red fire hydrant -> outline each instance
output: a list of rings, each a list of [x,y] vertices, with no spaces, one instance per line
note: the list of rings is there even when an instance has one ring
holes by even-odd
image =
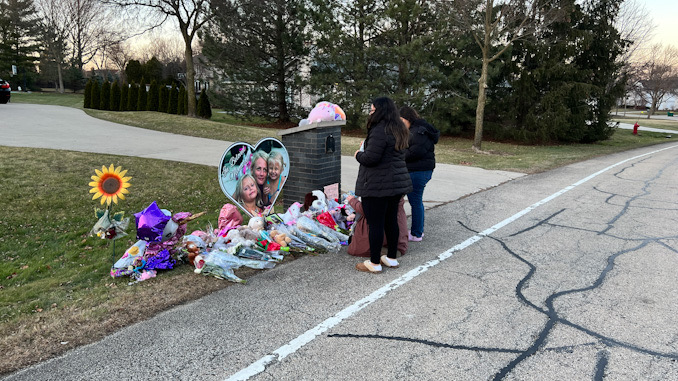
[[[637,135],[638,131],[639,124],[636,122],[633,127],[633,134],[636,135]]]

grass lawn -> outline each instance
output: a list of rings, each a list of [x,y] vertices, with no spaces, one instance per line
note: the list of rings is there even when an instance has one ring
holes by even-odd
[[[174,213],[207,211],[205,215],[189,223],[188,231],[205,230],[208,223],[216,225],[219,211],[226,200],[217,182],[213,167],[175,162],[169,169],[162,160],[28,148],[4,147],[0,145],[0,205],[4,206],[0,220],[0,350],[4,355],[0,361],[0,373],[6,373],[59,354],[71,348],[95,341],[127,325],[147,318],[161,311],[233,284],[229,282],[194,274],[189,266],[181,266],[140,284],[128,286],[129,278],[110,278],[109,268],[135,240],[134,215],[153,201]],[[629,130],[618,130],[610,140],[590,145],[525,146],[492,142],[483,142],[484,155],[473,152],[470,140],[448,137],[442,138],[436,149],[438,162],[531,173],[538,172],[589,158],[667,141],[663,134],[645,133],[635,137]],[[87,110],[90,115],[113,121],[156,130],[216,139],[255,142],[263,137],[276,136],[278,130],[237,125],[238,121],[222,113],[210,121],[152,112],[110,112]],[[100,202],[91,200],[88,183],[95,169],[112,163],[129,170],[128,175],[132,176],[130,194],[113,210],[124,211],[130,219],[129,236],[119,238],[113,254],[111,242],[87,235],[95,222],[94,209]],[[42,103],[82,108],[82,95],[64,94],[14,93],[12,102]],[[359,133],[342,136],[342,154],[353,155],[363,137]],[[239,270],[236,275],[246,278],[257,272],[253,270]]]
[[[618,121],[624,123],[633,124],[637,122],[640,126],[644,127],[648,127],[662,129],[673,130],[678,131],[678,116],[673,116],[674,120],[660,119],[649,119],[645,116],[638,115],[634,116],[627,115],[626,117],[619,115],[612,118],[613,121]]]
[[[62,94],[51,92],[17,92],[13,91],[11,95],[11,102],[18,103],[23,103],[42,104],[64,106],[82,109],[84,96],[78,93],[74,94],[69,92]]]

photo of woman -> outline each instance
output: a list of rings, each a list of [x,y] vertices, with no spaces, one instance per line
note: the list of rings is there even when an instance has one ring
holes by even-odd
[[[253,147],[247,143],[241,142],[233,143],[224,153],[220,162],[218,178],[221,189],[230,200],[244,212],[251,217],[257,215],[268,215],[273,209],[273,205],[278,197],[289,175],[289,156],[286,149],[280,141],[274,138],[266,138],[261,140]],[[245,185],[249,185],[250,181],[254,181],[257,192],[256,208],[248,201],[243,193]],[[250,177],[246,181],[245,177]],[[244,203],[248,203],[247,208]]]

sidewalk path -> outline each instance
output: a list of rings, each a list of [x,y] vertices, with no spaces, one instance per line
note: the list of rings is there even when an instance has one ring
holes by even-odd
[[[678,130],[672,130],[660,129],[648,127],[639,126],[637,131],[641,131],[656,132],[670,134],[678,134]],[[619,123],[619,128],[624,129],[632,130],[633,128],[633,124],[623,123]],[[675,126],[678,127],[678,124]]]
[[[186,162],[217,167],[225,150],[230,146],[232,142],[193,137],[150,130],[113,123],[91,117],[81,110],[67,107],[44,105],[10,103],[0,107],[2,122],[0,129],[0,145],[20,147],[45,148],[141,157]],[[473,167],[443,164],[437,164],[433,177],[426,189],[424,196],[425,206],[429,208],[456,200],[464,196],[492,187],[525,175],[522,173],[482,169]],[[353,190],[358,170],[358,164],[353,157],[342,156],[342,192]],[[409,206],[406,202],[406,208],[409,215]]]

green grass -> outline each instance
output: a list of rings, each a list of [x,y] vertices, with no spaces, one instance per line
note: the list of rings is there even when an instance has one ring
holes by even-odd
[[[662,129],[673,130],[678,131],[678,117],[674,116],[674,120],[658,119],[649,119],[645,116],[631,116],[627,115],[626,117],[619,115],[612,118],[613,121],[618,121],[624,123],[633,124],[637,122],[640,126],[644,127],[648,127]]]
[[[74,94],[69,92],[62,94],[51,92],[12,92],[11,97],[11,102],[18,103],[44,104],[49,105],[54,105],[70,107],[82,109],[84,96],[81,94]]]

